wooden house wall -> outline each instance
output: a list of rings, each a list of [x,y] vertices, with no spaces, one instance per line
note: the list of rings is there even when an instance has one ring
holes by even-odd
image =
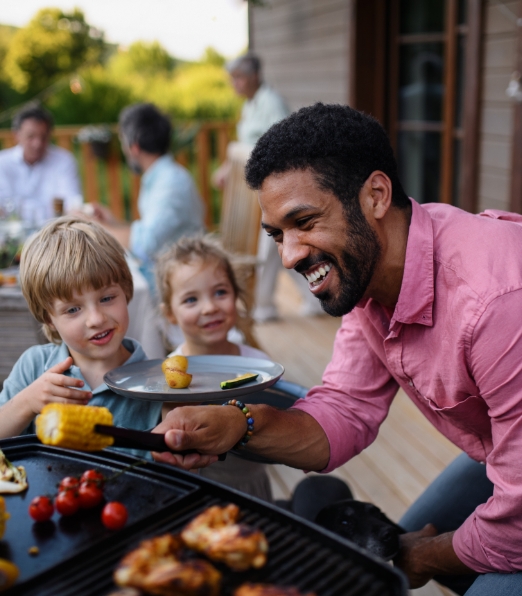
[[[513,100],[508,97],[505,92],[516,64],[517,34],[517,27],[513,19],[500,10],[496,0],[488,0],[485,9],[483,48],[484,55],[483,62],[481,104],[480,149],[478,170],[479,174],[479,184],[478,211],[490,208],[509,210],[512,141],[513,137]],[[505,6],[517,16],[520,3],[517,1],[505,2]]]
[[[292,110],[321,101],[329,103],[348,103],[350,71],[349,48],[352,0],[267,0],[266,4],[250,10],[250,47],[262,57],[265,81],[282,94]]]
[[[354,30],[353,15],[355,0],[267,0],[265,5],[250,10],[251,47],[263,59],[265,79],[283,95],[293,110],[317,101],[347,103],[354,94],[350,88]],[[505,92],[516,64],[517,26],[513,19],[500,9],[496,0],[486,0],[483,38],[482,85],[480,101],[480,144],[478,170],[478,191],[477,210],[481,211],[488,208],[509,209],[514,103]],[[516,16],[519,9],[519,0],[505,2],[505,6]]]

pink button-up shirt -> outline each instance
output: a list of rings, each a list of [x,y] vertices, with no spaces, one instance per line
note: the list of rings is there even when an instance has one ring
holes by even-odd
[[[373,442],[400,386],[438,430],[475,460],[486,463],[488,478],[494,483],[494,495],[474,512],[455,533],[453,543],[457,555],[467,566],[481,573],[496,571],[510,572],[522,570],[522,216],[496,211],[474,215],[444,204],[420,205],[412,200],[412,216],[407,245],[404,276],[398,301],[393,314],[372,299],[363,301],[345,317],[336,337],[332,360],[325,370],[322,386],[312,388],[306,399],[296,403],[295,407],[312,415],[324,429],[330,444],[330,461],[325,471],[331,471],[359,453]]]

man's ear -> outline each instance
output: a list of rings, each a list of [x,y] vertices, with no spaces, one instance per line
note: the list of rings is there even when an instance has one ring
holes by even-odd
[[[385,216],[392,204],[392,185],[391,181],[387,175],[381,171],[376,170],[370,174],[365,182],[361,191],[361,207],[366,216],[370,216],[376,220],[380,220]]]
[[[177,320],[174,315],[169,305],[168,305],[163,302],[160,305],[160,311],[163,317],[167,319],[171,324],[177,325]]]
[[[135,159],[137,159],[141,153],[141,150],[138,143],[136,142],[128,146],[128,150],[131,157]]]

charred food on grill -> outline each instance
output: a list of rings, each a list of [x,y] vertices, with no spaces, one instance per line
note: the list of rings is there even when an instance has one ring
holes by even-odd
[[[186,545],[195,550],[204,554],[212,560],[223,562],[232,569],[236,571],[243,571],[251,567],[259,568],[265,565],[268,551],[268,543],[265,536],[261,531],[244,524],[239,524],[240,510],[236,505],[231,504],[224,507],[212,506],[191,521],[180,534]]]
[[[197,596],[203,594],[207,596],[218,596],[220,592],[221,580],[221,574],[209,562],[198,559],[187,559],[183,552],[183,544],[179,536],[167,534],[149,540],[143,541],[139,547],[124,557],[114,573],[115,583],[119,586],[139,589],[151,594],[161,596]]]
[[[234,591],[233,596],[315,596],[315,594],[310,592],[306,594],[303,594],[293,587],[282,587],[266,584],[257,584],[245,583]]]
[[[0,493],[14,493],[21,492],[27,489],[28,485],[26,472],[24,466],[14,466],[7,458],[0,448]]]

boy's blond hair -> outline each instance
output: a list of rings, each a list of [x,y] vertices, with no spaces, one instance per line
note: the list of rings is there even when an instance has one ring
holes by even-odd
[[[38,322],[43,323],[43,330],[47,338],[54,343],[60,343],[61,339],[58,333],[50,327],[50,315],[54,300],[70,300],[74,293],[89,288],[96,290],[108,285],[120,284],[128,303],[133,295],[133,280],[125,258],[125,251],[118,241],[98,224],[78,217],[64,216],[49,223],[25,243],[21,256],[20,265],[20,285],[31,312]]]
[[[156,263],[156,274],[157,286],[164,314],[168,316],[172,315],[171,306],[171,300],[173,292],[172,281],[172,275],[178,264],[189,264],[195,261],[200,261],[204,263],[214,263],[224,271],[231,284],[238,303],[238,317],[237,326],[244,334],[249,344],[256,347],[257,343],[251,331],[252,322],[248,310],[248,303],[241,272],[238,268],[233,265],[233,257],[224,249],[216,238],[211,235],[183,237],[161,254]]]

